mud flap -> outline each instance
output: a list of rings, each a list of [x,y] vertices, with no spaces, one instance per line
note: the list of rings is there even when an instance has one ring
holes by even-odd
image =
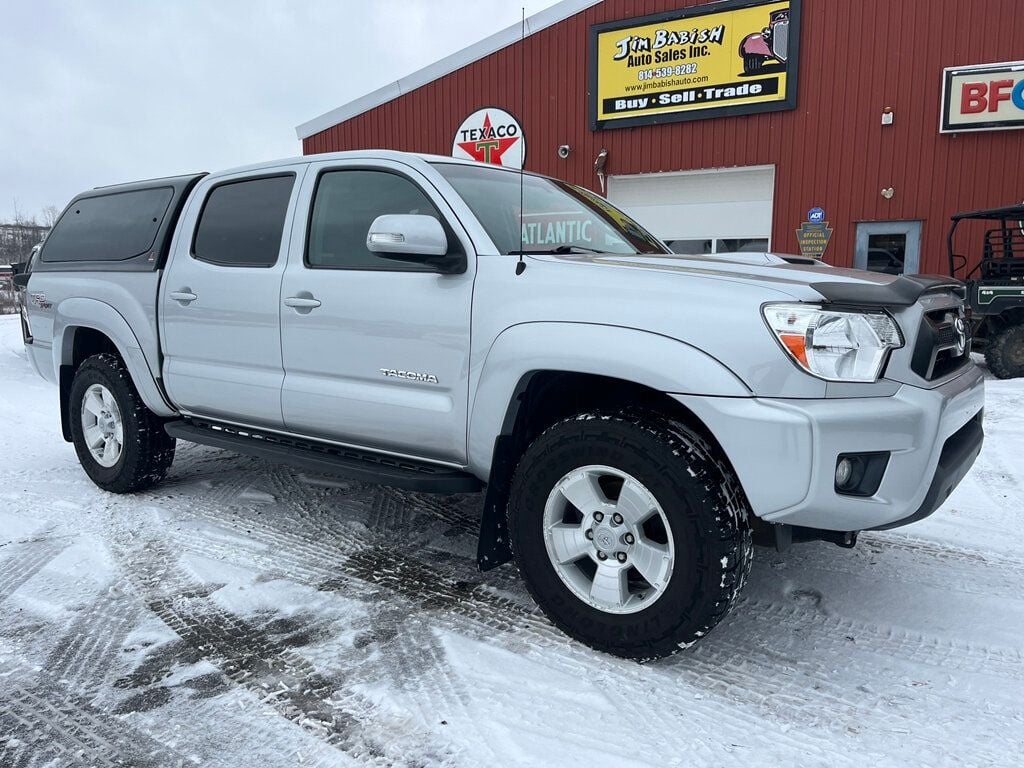
[[[478,565],[481,571],[489,571],[513,560],[513,554],[510,546],[506,513],[511,480],[515,467],[514,439],[510,436],[502,435],[496,438],[490,478],[487,486],[480,527],[477,556]]]

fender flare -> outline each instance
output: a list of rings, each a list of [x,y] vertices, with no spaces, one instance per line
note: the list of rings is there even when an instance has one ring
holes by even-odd
[[[697,348],[668,337],[636,329],[580,323],[538,322],[509,327],[494,341],[475,379],[468,431],[468,458],[472,474],[488,480],[481,518],[477,556],[479,568],[486,571],[512,560],[505,517],[510,480],[519,456],[514,431],[521,397],[534,373],[545,371],[584,373],[619,379],[667,393],[687,393],[748,398],[753,394],[743,381],[722,363]]]
[[[561,371],[596,375],[620,379],[666,393],[732,397],[751,397],[753,392],[736,374],[715,358],[691,345],[663,335],[626,327],[564,322],[536,322],[511,326],[496,338],[486,356],[472,391],[468,432],[468,461],[470,470],[479,477],[489,477],[495,438],[509,431],[510,406],[515,407],[517,390],[524,378],[535,371]]]
[[[88,328],[104,334],[114,345],[125,363],[135,387],[146,406],[158,416],[172,417],[178,414],[167,400],[151,369],[135,334],[123,316],[111,305],[95,299],[81,297],[67,298],[55,307],[52,350],[54,369],[58,374],[73,364],[73,331],[78,328]],[[62,407],[62,420],[67,417]]]

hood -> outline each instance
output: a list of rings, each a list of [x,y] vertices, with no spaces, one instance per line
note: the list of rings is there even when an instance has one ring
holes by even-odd
[[[911,305],[925,291],[959,289],[963,284],[950,278],[917,276],[913,278],[859,270],[831,267],[823,262],[798,256],[784,256],[768,253],[734,253],[721,256],[702,256],[647,254],[629,255],[607,254],[569,254],[546,257],[559,261],[644,270],[757,284],[790,295],[799,300],[882,306]]]

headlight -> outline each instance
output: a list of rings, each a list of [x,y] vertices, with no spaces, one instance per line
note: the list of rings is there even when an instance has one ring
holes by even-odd
[[[835,311],[812,305],[800,304],[770,304],[764,306],[763,313],[768,325],[786,352],[806,371],[820,378],[833,381],[874,382],[880,374],[890,350],[902,347],[903,342],[898,326],[890,315],[883,311]]]

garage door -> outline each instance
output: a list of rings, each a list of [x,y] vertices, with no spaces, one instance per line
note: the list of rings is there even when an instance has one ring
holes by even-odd
[[[763,166],[675,173],[611,176],[608,180],[608,199],[666,242],[676,253],[695,254],[769,250],[773,208],[774,166]]]

